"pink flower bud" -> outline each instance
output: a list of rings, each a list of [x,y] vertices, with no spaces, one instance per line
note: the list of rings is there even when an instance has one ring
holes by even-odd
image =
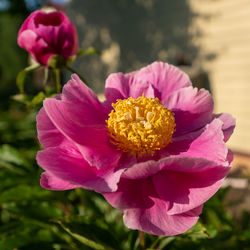
[[[75,27],[63,12],[59,11],[54,12],[46,13],[42,11],[35,11],[25,20],[18,34],[18,42],[19,46],[23,48],[29,52],[35,59],[40,64],[48,66],[49,64],[49,59],[53,56],[58,56],[66,59],[76,55],[78,52],[79,45],[78,44],[78,38]]]

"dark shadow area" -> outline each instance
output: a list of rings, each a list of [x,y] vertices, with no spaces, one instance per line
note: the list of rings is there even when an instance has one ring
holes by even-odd
[[[140,0],[117,0],[101,1],[73,0],[69,7],[69,13],[70,17],[77,27],[82,47],[94,46],[103,51],[101,59],[96,57],[79,59],[75,64],[79,71],[88,76],[95,89],[101,92],[104,87],[104,81],[109,73],[119,71],[127,72],[138,68],[156,60],[167,61],[171,63],[175,63],[177,54],[184,53],[192,61],[196,58],[199,53],[199,49],[192,41],[202,34],[196,30],[194,35],[190,30],[193,20],[197,14],[193,12],[187,0],[178,1],[164,0],[157,0],[153,1],[149,0],[144,1]]]
[[[28,58],[28,54],[22,49],[17,45],[17,37],[18,31],[22,23],[32,10],[29,7],[24,0],[7,0],[5,1],[0,1],[0,98],[1,102],[0,109],[2,110],[6,110],[10,104],[10,96],[17,93],[16,81],[16,77],[19,71],[20,71],[27,66]],[[32,83],[31,79],[27,79],[27,84],[31,90],[35,87],[30,83]],[[40,1],[36,1],[32,1],[35,3]]]

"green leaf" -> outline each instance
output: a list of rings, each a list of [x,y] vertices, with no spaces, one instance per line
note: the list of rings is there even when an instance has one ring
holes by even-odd
[[[13,225],[10,229],[9,227],[5,232],[0,232],[0,249],[21,249],[37,249],[35,250],[41,249],[52,250],[52,243],[56,243],[54,241],[61,242],[55,235],[55,234],[48,229],[42,229],[36,225],[30,223],[26,221],[22,221],[18,223],[20,224]],[[13,222],[11,222],[7,224],[13,224]],[[17,223],[19,222],[14,222]]]
[[[18,87],[20,92],[23,93],[24,93],[24,82],[26,77],[29,72],[31,72],[36,69],[40,67],[42,65],[38,64],[34,64],[30,66],[25,68],[25,69],[19,72],[16,79],[17,87]]]
[[[29,162],[25,160],[19,152],[14,148],[9,145],[5,144],[0,147],[0,161],[1,161],[13,164],[20,166],[23,166],[29,168],[30,166]]]
[[[40,91],[42,92],[40,92],[35,96],[33,98],[29,104],[29,106],[32,106],[33,107],[37,105],[41,104],[46,97],[47,96],[43,93],[45,92]]]
[[[198,222],[197,221],[196,225],[195,225],[184,234],[185,235],[189,236],[190,237],[194,240],[199,239],[206,239],[210,237],[206,228],[202,223]]]
[[[161,237],[159,238],[162,239],[160,242],[158,249],[162,249],[168,245],[176,239],[176,236],[171,236],[167,237],[163,237],[165,238]]]
[[[46,190],[41,190],[41,188],[39,186],[35,187],[22,185],[18,185],[20,186],[13,187],[3,192],[1,192],[0,197],[0,203],[8,202],[13,201],[18,201],[22,202],[24,200],[26,201],[31,200],[47,199],[50,194],[52,193]]]
[[[23,200],[18,200],[21,202],[17,203],[18,202],[14,203],[13,202],[7,203],[4,204],[4,209],[10,213],[11,215],[19,218],[23,218],[27,221],[28,220],[35,222],[34,221],[40,225],[45,225],[43,224],[48,222],[45,220],[48,220],[53,218],[55,219],[64,215],[64,212],[54,204],[51,202],[43,201],[39,201],[39,198],[43,198],[45,201],[46,197],[37,197],[33,196],[33,201],[30,199],[28,202],[27,198],[24,203]]]
[[[97,54],[95,55],[100,55],[101,53],[100,51],[92,47],[90,47],[85,50],[83,49],[79,49],[78,56],[85,56],[92,55]]]
[[[64,230],[68,233],[74,238],[83,244],[87,246],[93,248],[91,249],[102,250],[114,250],[114,249],[106,245],[104,245],[100,243],[86,237],[78,233],[74,232],[73,231],[73,230],[69,228],[69,224],[62,223],[62,221],[57,221],[57,223],[59,223]],[[71,227],[72,225],[75,229],[77,225],[76,223],[75,225],[71,223]],[[92,233],[93,234],[97,233],[93,230]]]
[[[18,102],[25,104],[29,104],[31,99],[32,98],[28,95],[24,94],[17,94],[13,96],[11,96],[12,99]]]

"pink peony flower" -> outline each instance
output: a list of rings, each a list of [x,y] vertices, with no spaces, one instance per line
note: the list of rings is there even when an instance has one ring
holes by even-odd
[[[74,26],[63,12],[59,11],[48,13],[41,11],[35,11],[25,20],[18,34],[18,42],[19,46],[23,48],[29,52],[34,58],[40,64],[48,66],[49,60],[52,56],[59,56],[66,59],[75,55],[78,53],[78,39],[75,27]]]
[[[37,154],[38,164],[45,170],[41,178],[41,185],[47,189],[62,190],[80,187],[94,190],[103,194],[107,201],[113,206],[124,212],[124,222],[127,227],[158,235],[173,235],[183,233],[196,223],[202,210],[203,203],[209,199],[220,187],[224,178],[230,170],[232,159],[232,154],[227,148],[225,144],[232,133],[235,126],[235,120],[228,114],[213,115],[213,100],[208,91],[193,88],[188,76],[177,68],[166,63],[156,62],[140,70],[127,74],[118,73],[110,75],[107,80],[105,94],[107,100],[103,103],[99,102],[95,94],[74,75],[70,81],[64,86],[62,94],[53,98],[46,99],[43,107],[37,117],[38,138],[45,149]]]

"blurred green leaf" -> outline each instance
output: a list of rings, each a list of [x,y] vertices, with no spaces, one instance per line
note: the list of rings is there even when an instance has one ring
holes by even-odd
[[[30,163],[25,159],[23,157],[17,150],[9,145],[5,144],[5,145],[0,146],[0,161],[2,161],[18,165],[19,166],[23,166],[28,168],[30,167]]]
[[[66,225],[60,221],[58,221],[58,222],[64,230],[70,234],[73,237],[83,244],[87,246],[93,248],[91,249],[102,250],[114,250],[114,249],[106,245],[104,245],[98,242],[92,240],[78,233],[74,232],[73,233],[71,229],[69,229],[69,225],[68,223],[66,227]],[[76,226],[77,225],[73,224],[74,228],[76,228]],[[94,231],[93,234],[95,233]]]
[[[18,102],[25,104],[29,104],[30,100],[31,100],[31,96],[24,94],[20,93],[22,94],[17,94],[11,97],[12,99]]]
[[[24,93],[24,82],[27,75],[27,74],[40,67],[42,65],[38,64],[32,64],[31,66],[27,67],[23,70],[19,72],[16,79],[17,87],[18,87],[20,92],[23,93]]]
[[[41,189],[38,185],[38,187],[27,186],[23,185],[21,185],[8,189],[0,194],[0,203],[8,202],[13,201],[20,201],[37,200],[48,197],[50,194],[50,192],[46,190],[42,190],[42,192],[41,193]]]
[[[185,233],[182,235],[186,235],[188,236],[194,240],[199,239],[204,239],[209,238],[209,235],[206,228],[202,223],[198,222],[194,225],[194,226]]]
[[[33,107],[37,105],[42,104],[43,100],[47,97],[46,96],[44,92],[39,92],[36,96],[35,95],[29,104],[29,106]]]
[[[100,51],[92,47],[90,47],[84,50],[85,49],[79,49],[78,56],[86,56],[96,54],[96,55],[100,55],[101,53]]]
[[[158,247],[158,249],[162,249],[167,246],[173,241],[177,238],[174,236],[170,236],[168,237],[161,237],[160,243]]]
[[[21,221],[23,222],[15,225],[11,222],[9,223],[14,225],[5,232],[1,234],[0,243],[0,249],[6,250],[13,249],[26,249],[24,250],[31,249],[56,249],[52,247],[54,242],[55,243],[61,244],[64,242],[59,238],[52,232],[48,229],[42,229],[36,226],[36,225],[26,221]]]

